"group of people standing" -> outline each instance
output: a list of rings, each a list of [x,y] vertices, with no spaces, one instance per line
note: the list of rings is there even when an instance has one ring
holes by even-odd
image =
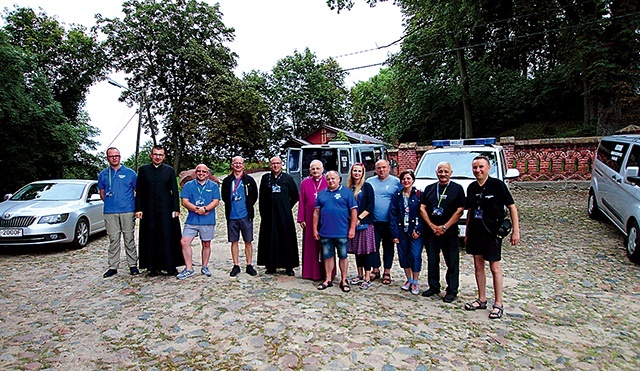
[[[450,303],[456,299],[459,291],[459,258],[458,223],[466,207],[468,213],[465,242],[467,253],[473,255],[478,298],[464,305],[465,310],[487,309],[485,261],[489,262],[495,294],[494,303],[488,318],[501,318],[504,310],[502,303],[501,238],[496,234],[505,217],[505,206],[509,211],[513,227],[510,241],[512,245],[519,243],[520,237],[518,214],[511,194],[503,182],[489,177],[490,159],[478,155],[471,164],[476,180],[468,188],[466,197],[463,187],[451,180],[453,170],[448,162],[439,163],[436,170],[437,182],[421,190],[414,188],[415,176],[412,170],[403,171],[398,178],[390,174],[390,166],[386,160],[379,160],[375,166],[377,175],[365,180],[365,165],[357,162],[351,168],[345,189],[341,184],[337,172],[330,171],[323,177],[323,164],[314,160],[310,165],[310,176],[301,183],[298,221],[303,230],[302,278],[322,280],[316,289],[323,290],[333,286],[335,258],[337,252],[341,273],[340,288],[347,293],[353,284],[368,290],[373,280],[380,279],[382,284],[391,284],[391,272],[396,245],[399,263],[405,274],[401,289],[418,296],[423,245],[427,250],[428,289],[422,292],[423,297],[440,296],[440,255],[441,251],[447,267],[445,278],[447,286],[442,301]],[[355,254],[357,275],[348,280],[348,253]]]
[[[477,180],[469,186],[466,198],[463,187],[450,180],[453,170],[448,162],[438,164],[436,174],[438,181],[422,190],[414,188],[415,176],[412,170],[403,171],[398,178],[390,174],[391,169],[387,160],[379,160],[375,165],[376,175],[365,180],[365,164],[357,163],[352,166],[345,187],[336,171],[325,172],[322,161],[313,160],[309,166],[310,176],[302,182],[299,190],[291,176],[282,171],[282,161],[278,156],[269,160],[270,171],[261,177],[260,188],[244,170],[244,161],[239,155],[232,159],[231,172],[220,185],[210,179],[210,171],[204,163],[197,166],[194,179],[186,183],[179,195],[174,168],[163,163],[165,153],[162,147],[154,146],[151,153],[151,164],[140,167],[138,174],[120,163],[120,152],[115,148],[109,148],[106,154],[110,166],[99,174],[98,181],[109,239],[108,259],[109,269],[102,275],[107,278],[117,274],[120,257],[120,237],[124,237],[126,259],[131,275],[139,274],[134,234],[135,218],[140,220],[139,245],[139,267],[147,269],[149,275],[167,274],[183,280],[194,275],[191,242],[199,235],[202,246],[202,275],[212,276],[208,266],[216,221],[215,209],[223,200],[233,263],[230,275],[237,276],[241,271],[239,264],[239,243],[241,235],[244,242],[247,274],[254,276],[258,273],[252,265],[254,204],[258,201],[261,219],[257,265],[266,267],[266,274],[275,274],[277,269],[284,269],[287,275],[294,276],[299,263],[297,235],[292,208],[298,203],[297,221],[303,231],[302,278],[319,281],[318,291],[331,287],[337,274],[336,255],[340,272],[340,289],[348,293],[353,285],[367,290],[376,279],[387,285],[391,283],[391,272],[396,245],[400,266],[406,274],[401,289],[418,295],[423,249],[426,245],[428,264],[428,289],[422,292],[423,297],[441,294],[439,271],[441,251],[447,267],[444,302],[453,302],[459,293],[458,222],[466,207],[468,214],[465,240],[467,252],[473,255],[478,295],[476,300],[465,304],[465,310],[487,309],[485,261],[489,262],[496,297],[489,318],[502,318],[501,240],[496,233],[505,216],[504,209],[508,208],[513,226],[510,242],[514,246],[520,239],[517,210],[508,189],[502,181],[489,177],[490,160],[482,156],[476,157],[471,165]],[[357,274],[350,279],[348,275],[348,254],[355,254]],[[179,220],[180,204],[189,211],[181,234]],[[176,267],[185,265],[179,274]]]

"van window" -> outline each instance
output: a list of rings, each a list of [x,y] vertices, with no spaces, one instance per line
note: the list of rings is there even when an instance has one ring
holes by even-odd
[[[300,163],[299,159],[300,153],[299,151],[291,151],[289,160],[287,168],[287,172],[297,172],[299,171]]]
[[[320,160],[323,164],[325,172],[332,170],[338,171],[338,153],[337,149],[333,148],[304,148],[302,152],[302,177],[304,178],[309,176],[309,169],[310,163],[314,160]]]
[[[633,145],[630,151],[630,153],[629,157],[627,161],[626,167],[630,167],[632,166],[636,167],[640,167],[640,146],[638,145]]]
[[[349,160],[349,154],[347,150],[340,150],[340,169],[339,173],[342,174],[348,174],[350,165]]]
[[[368,149],[366,150],[362,150],[361,155],[362,157],[360,162],[364,163],[365,171],[375,171],[375,164],[377,160],[376,159],[373,150]]]
[[[629,143],[622,143],[611,141],[606,140],[602,140],[599,147],[598,146],[597,159],[599,160],[604,164],[609,167],[615,172],[619,172],[621,168],[621,165],[628,147]]]

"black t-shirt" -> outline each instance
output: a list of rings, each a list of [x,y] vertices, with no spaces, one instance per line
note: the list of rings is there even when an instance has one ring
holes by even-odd
[[[421,204],[425,205],[430,221],[436,225],[444,225],[451,218],[458,208],[465,206],[465,198],[464,189],[459,184],[450,181],[447,186],[443,186],[437,183],[427,186],[421,197]],[[458,229],[457,223],[448,229],[446,233],[457,233]],[[442,215],[435,215],[439,213],[434,213],[434,208],[442,208]],[[443,199],[439,202],[440,195]]]
[[[505,217],[505,207],[514,204],[513,198],[504,182],[498,179],[489,177],[482,187],[476,181],[470,184],[467,190],[467,195],[466,206],[468,210],[467,217],[469,221],[468,226],[475,233],[480,233],[485,232],[495,234]],[[476,210],[481,210],[482,215],[481,219],[475,217]]]

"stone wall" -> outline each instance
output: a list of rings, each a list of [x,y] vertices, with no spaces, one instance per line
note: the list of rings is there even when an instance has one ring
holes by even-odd
[[[600,137],[563,138],[551,139],[517,140],[513,137],[501,137],[499,144],[503,146],[509,167],[518,169],[521,175],[516,181],[524,181],[589,180],[591,176],[591,169]],[[407,169],[415,169],[422,155],[433,146],[419,146],[413,142],[401,144],[397,149],[389,151],[391,162],[397,164],[395,171],[396,175]]]

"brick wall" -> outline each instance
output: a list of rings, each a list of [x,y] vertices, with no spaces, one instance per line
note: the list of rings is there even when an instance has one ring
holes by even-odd
[[[519,170],[521,174],[517,181],[580,180],[589,180],[591,176],[591,169],[600,137],[565,138],[551,139],[517,140],[513,137],[501,137],[499,143],[504,148],[508,166]],[[401,144],[397,149],[389,151],[391,162],[397,164],[395,175],[407,169],[415,169],[422,155],[433,146],[419,146],[414,142]]]

